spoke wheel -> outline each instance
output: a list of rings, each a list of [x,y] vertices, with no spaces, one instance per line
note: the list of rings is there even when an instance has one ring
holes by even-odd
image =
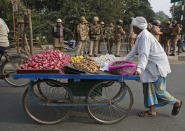
[[[41,81],[39,81],[33,84],[31,88],[30,87],[25,90],[23,97],[23,104],[25,112],[27,113],[29,117],[39,123],[44,124],[55,124],[65,120],[68,117],[70,110],[71,107],[67,106],[60,106],[57,104],[67,104],[72,103],[72,95],[68,89],[68,88],[62,85],[59,87],[52,87],[48,86],[45,82],[45,80]],[[48,105],[50,104],[55,104],[54,106]]]
[[[95,120],[100,123],[107,124],[111,124],[116,123],[127,117],[129,113],[131,110],[133,103],[133,97],[132,93],[130,89],[125,83],[121,83],[116,81],[113,82],[115,83],[108,84],[104,84],[108,82],[102,82],[96,85],[89,91],[87,99],[87,102],[91,104],[88,108],[89,115]],[[96,104],[98,103],[99,105]]]
[[[17,73],[16,72],[16,68],[17,69],[19,65],[23,64],[23,62],[28,58],[21,56],[13,56],[15,57],[10,57],[8,62],[7,60],[3,65],[2,68],[2,73],[4,76],[5,81],[11,85],[15,86],[16,87],[20,87],[25,86],[29,83],[29,79],[22,78],[20,79],[15,79],[13,78],[13,74]]]

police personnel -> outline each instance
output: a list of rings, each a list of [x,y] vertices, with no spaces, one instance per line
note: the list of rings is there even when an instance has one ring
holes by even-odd
[[[90,41],[91,39],[89,51],[89,56],[92,57],[93,53],[95,57],[97,57],[98,51],[98,46],[100,38],[101,32],[101,27],[98,23],[99,19],[96,15],[93,20],[94,23],[90,26]],[[93,52],[94,49],[94,54]]]
[[[116,47],[116,55],[114,56],[119,57],[120,57],[120,52],[121,44],[123,39],[123,35],[125,35],[125,32],[122,27],[123,23],[123,21],[119,19],[118,21],[117,19],[117,25],[115,29],[115,33]]]
[[[159,20],[154,20],[152,24],[153,24],[152,29],[151,27],[151,32],[158,41],[159,43],[160,41],[160,35],[161,35],[164,33],[160,31],[160,27],[161,23]]]
[[[134,25],[130,24],[130,30],[128,38],[127,51],[127,53],[131,50],[134,45],[136,39],[136,35],[133,30],[133,26]],[[132,22],[133,18],[132,19],[131,17],[130,22]]]
[[[170,37],[171,33],[171,22],[170,21],[166,21],[166,22],[165,26],[163,30],[162,41],[161,42],[167,55],[169,55],[169,47],[170,39],[171,35]]]
[[[100,23],[101,27],[101,35],[98,47],[98,53],[101,54],[101,44],[104,43],[105,45],[104,41],[105,43],[105,37],[104,39],[105,35],[105,24],[102,20]]]
[[[147,29],[150,33],[151,31],[151,30],[153,26],[153,21],[157,20],[155,18],[151,18],[148,23]]]
[[[88,28],[86,24],[85,25],[86,20],[84,16],[83,16],[81,17],[80,18],[80,23],[77,27],[78,41],[79,42],[78,45],[76,52],[76,56],[83,55],[84,55],[84,52],[87,38],[88,30]]]
[[[182,28],[178,23],[177,25],[177,21],[172,21],[172,26],[171,37],[173,49],[171,56],[175,56],[176,54],[176,45],[179,38],[180,33]]]
[[[57,19],[57,24],[58,25],[54,26],[53,30],[54,44],[54,49],[58,49],[59,50],[64,51],[64,28],[62,24],[62,20],[61,19]]]
[[[85,21],[86,29],[86,37],[84,51],[86,55],[88,53],[87,48],[87,46],[88,48],[90,43],[89,30],[89,25],[87,20]]]
[[[105,30],[105,37],[107,44],[107,49],[109,54],[112,54],[112,47],[114,42],[115,36],[114,31],[115,33],[115,29],[114,26],[112,22],[111,21],[109,25]]]

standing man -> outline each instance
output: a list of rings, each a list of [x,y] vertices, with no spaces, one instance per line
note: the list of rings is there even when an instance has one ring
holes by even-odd
[[[171,33],[171,22],[169,21],[167,21],[165,26],[163,30],[162,40],[164,41],[161,41],[162,44],[164,48],[164,50],[168,56],[169,54],[169,47],[170,39],[171,35],[170,37]]]
[[[101,45],[102,43],[105,44],[105,24],[102,20],[102,22],[100,22],[101,28],[101,35],[98,48],[98,53],[101,54]]]
[[[87,20],[85,21],[86,29],[86,37],[84,51],[86,55],[88,53],[87,48],[87,46],[88,48],[90,43],[89,30],[89,25]]]
[[[93,23],[90,27],[90,41],[91,39],[89,51],[89,56],[92,57],[93,53],[95,57],[97,57],[98,51],[98,46],[101,34],[101,27],[98,23],[99,19],[96,15],[93,20]],[[93,52],[94,49],[94,54]]]
[[[78,41],[78,46],[76,52],[76,56],[83,55],[84,55],[84,54],[86,43],[88,31],[88,26],[84,23],[86,23],[86,19],[83,15],[80,19],[80,23],[77,27]]]
[[[1,56],[3,55],[5,50],[7,50],[9,46],[9,42],[8,37],[9,29],[7,25],[6,24],[3,19],[0,18],[0,54],[3,54]],[[1,58],[0,59],[1,61]]]
[[[114,56],[119,57],[120,57],[120,52],[121,44],[123,39],[123,35],[125,35],[125,32],[122,27],[123,23],[123,21],[119,19],[118,21],[117,19],[117,25],[115,29],[115,33],[116,47],[116,55]]]
[[[133,31],[133,25],[131,23],[133,18],[131,18],[130,26],[130,30],[128,38],[127,51],[127,53],[131,50],[134,45],[136,39],[136,35]]]
[[[176,45],[179,38],[180,33],[182,28],[181,27],[178,23],[177,25],[177,21],[173,21],[172,24],[172,26],[171,37],[173,50],[171,55],[170,53],[171,56],[175,56],[176,54]]]
[[[150,33],[151,31],[151,30],[153,27],[153,21],[157,20],[155,18],[151,18],[149,21],[147,29]]]
[[[54,49],[61,50],[63,53],[64,51],[64,28],[62,24],[62,20],[61,19],[57,19],[57,24],[54,28],[53,30],[54,44]]]
[[[169,104],[173,104],[173,109],[171,113],[172,115],[176,116],[179,112],[182,105],[182,101],[179,100],[172,96],[166,89],[166,78],[169,73],[171,73],[170,65],[168,59],[168,58],[161,45],[160,44],[155,38],[147,29],[147,24],[148,26],[146,19],[143,17],[137,17],[133,19],[132,24],[134,28],[134,32],[138,35],[134,46],[131,51],[127,56],[127,57],[124,59],[129,60],[135,56],[138,52],[138,62],[137,69],[135,74],[140,76],[139,77],[143,84],[144,104],[146,108],[149,108],[149,110],[138,113],[139,117],[155,117],[157,114],[155,109],[156,107],[160,107]]]
[[[112,54],[112,49],[115,37],[114,33],[115,31],[115,30],[114,26],[112,22],[111,21],[109,25],[105,30],[105,37],[107,44],[107,49],[109,54]]]
[[[160,27],[161,23],[159,20],[154,20],[153,22],[153,26],[150,32],[153,34],[156,39],[160,42],[160,35],[161,35],[164,33],[160,31]]]

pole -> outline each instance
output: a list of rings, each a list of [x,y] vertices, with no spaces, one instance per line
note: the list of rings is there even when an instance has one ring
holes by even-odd
[[[183,20],[184,10],[184,4],[185,0],[183,0],[182,3],[182,9],[181,20],[181,24],[183,24]]]
[[[13,8],[13,0],[11,0],[12,8],[12,12],[13,22],[13,26],[14,38],[15,40],[15,14]]]
[[[33,54],[33,36],[32,23],[31,14],[31,10],[28,10],[28,16],[29,30],[29,37],[30,51],[30,52],[33,57],[34,52]]]

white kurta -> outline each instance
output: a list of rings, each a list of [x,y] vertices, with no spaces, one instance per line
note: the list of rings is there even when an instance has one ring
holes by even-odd
[[[129,60],[135,56],[138,52],[138,60],[137,71],[141,73],[143,83],[154,82],[156,81],[159,75],[166,78],[167,74],[171,73],[170,65],[168,59],[168,58],[164,50],[160,44],[156,39],[149,31],[145,29],[138,35],[134,46],[131,51],[127,56],[127,57],[124,59]]]
[[[9,30],[6,24],[3,19],[0,18],[0,46],[4,47],[8,47],[9,45],[8,36]]]

